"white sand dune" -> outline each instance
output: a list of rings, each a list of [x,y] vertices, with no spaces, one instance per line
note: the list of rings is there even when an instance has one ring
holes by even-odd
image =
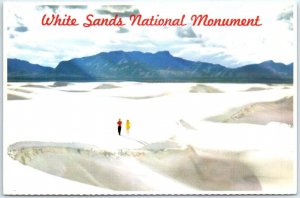
[[[39,84],[32,83],[26,84],[21,87],[37,88],[41,88],[43,89],[46,88],[50,88],[48,86]]]
[[[181,194],[190,193],[204,193],[208,191],[224,192],[238,191],[264,193],[290,193],[295,191],[296,185],[294,178],[297,146],[295,126],[289,126],[283,119],[279,119],[280,112],[292,115],[294,90],[291,85],[240,84],[157,83],[115,82],[97,83],[73,83],[66,86],[51,87],[52,83],[10,83],[8,94],[31,98],[28,100],[7,100],[5,108],[3,145],[4,147],[3,162],[4,170],[4,193],[9,194],[27,193],[34,194],[42,194],[42,190],[35,190],[36,180],[52,190],[42,189],[48,193],[76,194],[94,192],[99,193],[134,192],[139,191],[150,194],[154,192],[165,194],[177,192]],[[243,110],[250,104],[255,104],[251,111],[240,118],[242,122],[207,122],[206,118],[230,112],[227,117],[232,115],[231,109]],[[125,124],[126,119],[130,119],[132,125],[128,136],[123,125],[122,136],[117,136],[116,123],[120,117]],[[266,121],[263,115],[272,114],[267,124],[261,125],[258,121]],[[260,87],[268,89],[257,91],[244,91],[253,87]],[[196,87],[209,90],[191,92]],[[250,118],[256,122],[250,124],[246,121]],[[55,180],[61,185],[54,188]],[[288,121],[295,119],[289,116]]]
[[[78,92],[81,93],[86,92],[90,92],[86,90],[61,90],[67,92],[72,92],[70,93],[74,92],[72,93],[76,92],[74,93]]]
[[[128,191],[132,190],[136,191],[151,190],[167,190],[174,185],[184,190],[190,189],[207,190],[262,190],[258,179],[247,165],[235,159],[222,157],[211,157],[198,155],[191,145],[187,149],[171,148],[165,146],[159,151],[150,151],[146,145],[143,149],[135,150],[122,150],[114,153],[101,150],[88,146],[72,144],[59,144],[36,142],[21,142],[10,146],[8,150],[8,155],[12,158],[21,162],[21,163],[54,175],[89,184],[114,190]],[[161,144],[154,144],[153,148],[161,146]],[[151,179],[159,180],[159,185]]]
[[[197,129],[185,121],[181,119],[178,121],[178,125],[179,124],[186,129],[191,130],[195,130]]]
[[[65,87],[72,84],[73,83],[66,82],[62,82],[59,81],[55,82],[51,85],[49,86],[52,87]]]
[[[34,91],[27,88],[22,87],[18,86],[17,86],[12,85],[8,87],[7,92],[7,100],[23,100],[30,99],[34,93]]]
[[[216,116],[206,119],[208,120],[217,122],[236,123],[243,123],[262,124],[266,124],[272,122],[280,122],[288,124],[293,126],[293,97],[286,97],[279,100],[272,102],[262,102],[249,104],[244,106],[232,109],[225,113],[221,115]]]
[[[119,88],[121,87],[111,84],[103,84],[99,85],[93,89],[108,89]]]
[[[8,93],[7,96],[7,100],[25,100],[30,99],[17,94]]]
[[[250,87],[252,88],[248,88],[248,89],[244,91],[259,91],[268,90],[271,88],[267,87],[268,88],[264,87]]]
[[[8,90],[19,92],[24,93],[31,93],[33,92],[27,89],[21,88],[9,88]]]
[[[131,99],[138,100],[149,99],[162,97],[168,95],[167,93],[162,93],[164,94],[155,95],[141,96],[134,96],[136,97],[132,96],[134,97],[126,96],[128,97],[123,96],[119,96],[118,98]]]
[[[222,93],[222,91],[212,86],[210,86],[203,84],[198,84],[196,85],[192,87],[191,86],[190,92],[193,93]]]

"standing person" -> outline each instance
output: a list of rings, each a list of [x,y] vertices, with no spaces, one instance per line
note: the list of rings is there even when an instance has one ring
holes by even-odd
[[[122,122],[120,118],[117,123],[118,127],[118,133],[120,137],[121,133]]]
[[[129,135],[129,131],[130,127],[131,124],[129,120],[127,120],[126,123],[126,127],[127,135]]]

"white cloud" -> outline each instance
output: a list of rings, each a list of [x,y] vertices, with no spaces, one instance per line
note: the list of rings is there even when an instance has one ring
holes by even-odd
[[[7,29],[8,46],[6,46],[8,57],[23,59],[43,65],[55,67],[60,61],[68,59],[96,54],[103,51],[111,51],[115,50],[153,52],[164,50],[169,50],[173,55],[188,59],[216,63],[231,67],[252,63],[256,63],[271,59],[277,62],[290,63],[294,60],[293,56],[295,48],[294,33],[286,23],[289,19],[292,4],[288,1],[263,2],[257,1],[248,2],[232,1],[222,2],[217,1],[201,2],[191,0],[182,4],[178,1],[159,3],[139,3],[132,5],[117,4],[112,7],[95,4],[88,4],[88,6],[75,6],[71,7],[59,6],[38,6],[18,3],[5,6],[7,15],[5,17],[8,25]],[[55,12],[62,16],[66,14],[77,18],[81,25],[85,20],[85,16],[90,13],[94,14],[94,18],[111,17],[111,13],[122,13],[127,16],[131,13],[141,13],[145,18],[153,15],[158,18],[171,18],[180,17],[185,13],[187,22],[192,14],[207,14],[211,17],[221,18],[242,17],[255,17],[259,15],[263,25],[258,27],[191,27],[191,22],[185,28],[171,27],[151,27],[131,26],[127,17],[122,18],[127,26],[119,27],[113,27],[101,26],[84,28],[80,25],[76,27],[47,27],[40,25],[43,14],[51,15]],[[107,14],[101,15],[96,12],[97,9],[106,10]]]

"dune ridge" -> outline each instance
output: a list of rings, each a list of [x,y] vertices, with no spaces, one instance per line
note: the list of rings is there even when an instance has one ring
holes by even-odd
[[[100,85],[94,88],[95,89],[108,89],[119,88],[121,87],[111,84],[104,84]]]
[[[252,87],[250,88],[246,89],[248,90],[244,90],[245,92],[252,91],[261,91],[268,90],[272,89],[268,87],[269,88],[263,87]]]
[[[259,181],[251,169],[245,164],[235,159],[223,157],[210,157],[197,153],[193,147],[181,148],[172,146],[162,149],[154,151],[146,147],[134,150],[128,150],[124,149],[116,152],[112,152],[101,150],[89,145],[41,142],[19,142],[9,146],[8,151],[8,155],[13,159],[18,161],[23,164],[54,175],[96,186],[108,188],[114,190],[142,191],[147,190],[167,190],[165,186],[158,186],[144,178],[149,178],[154,176],[164,182],[168,181],[170,178],[182,185],[183,189],[186,185],[192,189],[205,190],[261,190],[261,186]],[[242,174],[236,174],[237,169]]]
[[[21,87],[35,88],[40,88],[44,89],[45,87],[45,89],[50,88],[48,86],[36,84],[29,83],[29,84],[24,85]]]
[[[214,87],[203,84],[198,84],[196,85],[192,87],[191,86],[190,93],[222,93],[222,91]]]
[[[232,109],[228,111],[223,114],[207,118],[206,120],[211,121],[217,122],[232,123],[241,123],[260,124],[264,125],[273,122],[280,122],[285,123],[292,126],[293,124],[293,97],[292,96],[288,97],[285,97],[279,100],[271,102],[265,102],[253,103],[240,107]]]

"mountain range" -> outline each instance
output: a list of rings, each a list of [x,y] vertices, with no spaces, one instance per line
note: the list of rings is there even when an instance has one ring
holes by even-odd
[[[196,61],[192,61],[177,57],[172,56],[168,51],[162,51],[155,53],[145,53],[137,51],[130,52],[118,51],[113,51],[109,52],[104,52],[91,56],[76,58],[66,61],[61,61],[56,68],[47,67],[30,63],[26,61],[17,59],[7,59],[8,71],[8,82],[21,81],[112,81],[130,81],[153,82],[244,82],[267,83],[293,83],[293,64],[286,65],[281,63],[276,63],[271,60],[256,64],[245,65],[237,68],[228,68],[222,65]]]

